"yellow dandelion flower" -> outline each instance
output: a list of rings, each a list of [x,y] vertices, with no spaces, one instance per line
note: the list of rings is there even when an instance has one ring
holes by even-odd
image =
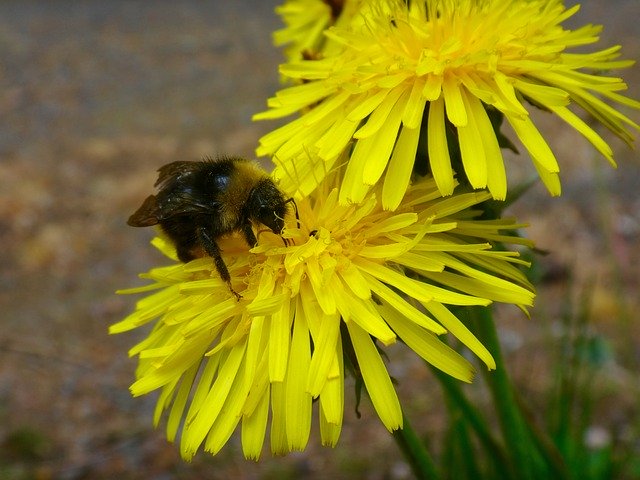
[[[242,445],[246,458],[259,458],[271,415],[270,444],[275,455],[306,448],[312,421],[312,402],[316,398],[322,444],[334,446],[340,435],[344,406],[344,380],[343,345],[348,344],[372,403],[383,424],[391,431],[403,427],[400,404],[378,348],[400,340],[424,359],[456,379],[471,381],[474,369],[466,359],[437,338],[449,331],[491,368],[496,366],[490,353],[448,308],[452,306],[486,305],[494,301],[512,303],[525,308],[533,303],[533,289],[518,267],[524,263],[515,252],[492,250],[490,241],[528,243],[503,231],[521,227],[512,220],[475,220],[473,206],[491,197],[487,192],[461,193],[442,199],[433,180],[428,178],[410,188],[399,211],[385,211],[373,191],[360,204],[339,205],[337,189],[297,201],[299,220],[288,219],[282,235],[288,242],[269,232],[259,232],[259,245],[250,250],[241,250],[242,239],[231,237],[221,246],[233,280],[233,288],[243,296],[238,301],[218,275],[210,257],[153,269],[144,276],[155,283],[123,292],[134,293],[158,290],[138,302],[134,313],[110,328],[110,333],[120,333],[156,321],[150,335],[129,351],[140,360],[131,392],[136,396],[160,389],[154,423],[168,410],[167,435],[172,442],[180,431],[181,455],[189,460],[201,446],[212,454],[220,451],[241,421]],[[157,237],[155,245],[175,260],[172,245]]]
[[[278,46],[286,45],[285,52],[288,59],[293,60],[303,57],[316,58],[321,52],[324,54],[339,46],[324,35],[324,31],[331,26],[335,25],[340,26],[347,23],[354,15],[361,0],[288,0],[276,8],[276,12],[281,18],[286,27],[273,32],[274,43]]]
[[[277,46],[288,45],[285,49],[285,53],[289,59],[296,59],[301,57],[304,52],[318,52],[324,40],[323,31],[333,24],[333,18],[331,6],[327,3],[320,0],[291,0],[276,8],[276,13],[280,15],[286,27],[274,32],[273,36],[274,42]]]
[[[494,198],[505,199],[507,185],[504,162],[490,117],[491,111],[504,116],[527,151],[550,194],[560,195],[559,168],[554,154],[528,114],[529,103],[554,113],[583,135],[614,166],[612,150],[597,132],[569,108],[575,104],[626,142],[634,140],[628,128],[639,129],[639,125],[611,106],[610,102],[640,109],[640,103],[618,93],[627,87],[621,79],[604,75],[605,71],[629,67],[634,62],[618,60],[620,46],[588,53],[569,53],[572,48],[597,43],[601,26],[588,25],[574,30],[563,28],[562,23],[577,12],[579,5],[567,9],[560,0],[457,0],[424,1],[380,0],[365,4],[348,28],[330,28],[326,35],[343,46],[337,54],[317,60],[297,60],[281,66],[281,74],[304,83],[281,90],[268,101],[269,111],[255,115],[254,119],[272,119],[303,111],[300,117],[262,137],[257,154],[274,156],[277,171],[293,162],[300,171],[329,172],[345,150],[350,156],[340,195],[341,203],[362,201],[371,186],[382,180],[385,186],[381,201],[386,208],[396,208],[409,183],[420,136],[424,136],[431,171],[443,196],[453,193],[454,183],[447,133],[457,141],[465,174],[473,188],[488,188]],[[301,192],[310,192],[321,179],[321,175],[308,175],[300,186]]]

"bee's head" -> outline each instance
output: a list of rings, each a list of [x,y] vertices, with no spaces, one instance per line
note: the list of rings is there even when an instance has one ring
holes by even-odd
[[[252,191],[247,202],[248,215],[251,220],[261,223],[267,227],[275,234],[280,235],[284,225],[284,218],[286,214],[286,201],[283,195],[270,178],[264,178],[258,182]]]

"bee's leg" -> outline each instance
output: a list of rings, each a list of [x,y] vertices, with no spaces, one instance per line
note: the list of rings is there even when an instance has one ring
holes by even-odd
[[[256,246],[258,242],[256,237],[253,231],[251,223],[248,222],[242,226],[242,231],[244,235],[246,241],[250,248],[252,248]]]
[[[243,297],[235,291],[232,286],[230,274],[226,265],[221,255],[221,250],[215,241],[205,227],[198,227],[197,234],[200,242],[207,253],[209,255],[213,258],[216,269],[222,280],[227,283],[230,291],[236,296],[237,300],[239,300]]]
[[[194,247],[190,245],[186,246],[178,244],[176,248],[176,252],[179,260],[184,263],[188,263],[190,261],[196,258],[192,253],[191,250]]]
[[[258,241],[253,231],[251,223],[247,223],[242,227],[242,231],[245,237],[247,244],[252,248],[258,244]],[[288,240],[282,237],[281,238],[285,246],[289,246]]]

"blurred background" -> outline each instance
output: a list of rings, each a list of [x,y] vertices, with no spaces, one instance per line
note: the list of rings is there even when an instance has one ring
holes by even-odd
[[[321,448],[316,428],[306,452],[273,459],[266,448],[260,463],[244,461],[236,435],[216,458],[200,452],[190,465],[181,461],[176,446],[165,442],[164,429],[151,427],[155,396],[132,399],[128,391],[136,364],[126,352],[145,332],[108,336],[107,327],[132,311],[136,297],[114,295],[115,290],[140,284],[137,274],[166,261],[149,245],[152,229],[132,229],[124,222],[151,191],[158,167],[175,160],[192,160],[223,153],[252,156],[259,137],[276,126],[272,122],[251,123],[251,115],[266,108],[266,99],[279,88],[277,67],[282,55],[271,43],[270,33],[280,26],[274,0],[210,1],[2,1],[0,10],[0,479],[215,479],[338,478],[407,479],[411,474],[394,442],[364,399],[357,419],[353,391],[348,388],[342,437],[337,449]],[[607,132],[599,130],[612,146],[620,168],[613,170],[577,133],[545,114],[535,113],[561,164],[564,195],[553,199],[538,185],[510,211],[531,225],[526,234],[548,253],[538,258],[534,272],[540,282],[538,299],[529,319],[513,308],[498,308],[500,332],[510,373],[541,426],[552,416],[558,373],[568,342],[578,334],[588,347],[588,419],[583,440],[587,446],[603,447],[640,465],[640,327],[636,313],[640,307],[640,166],[637,153]],[[401,404],[436,454],[446,420],[439,388],[426,367],[399,345],[390,350],[390,371],[398,382]],[[640,58],[640,3],[636,0],[589,0],[568,24],[603,23],[602,47],[623,44],[623,58]],[[508,170],[514,181],[531,175],[529,159],[512,156]],[[630,96],[640,98],[640,69],[636,66],[620,73],[628,83]],[[488,401],[481,379],[466,389],[478,406]],[[639,114],[625,110],[637,122]]]

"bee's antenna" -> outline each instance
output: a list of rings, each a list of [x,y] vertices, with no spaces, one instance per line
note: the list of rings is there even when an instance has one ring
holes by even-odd
[[[298,210],[297,205],[293,197],[291,197],[284,202],[285,204],[290,203],[292,203],[294,207],[295,214],[297,223],[297,228],[300,229],[300,223],[299,214]]]

